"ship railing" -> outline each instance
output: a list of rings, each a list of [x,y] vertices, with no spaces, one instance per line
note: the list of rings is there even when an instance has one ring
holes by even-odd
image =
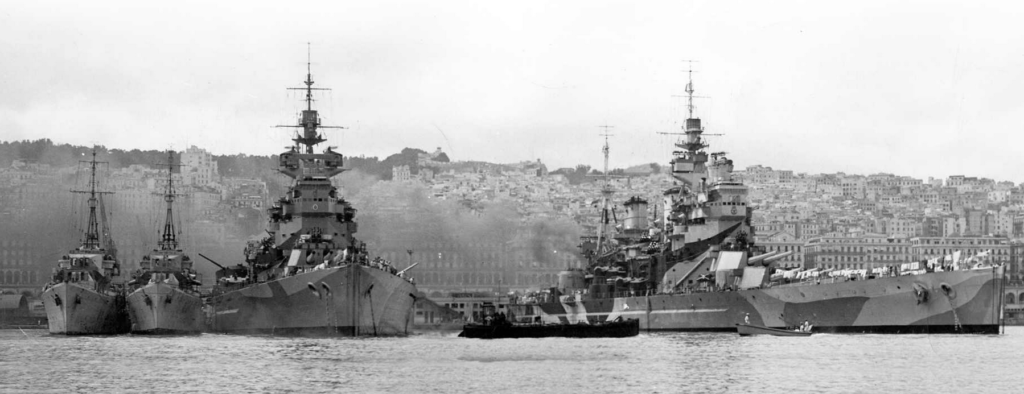
[[[594,298],[616,298],[633,297],[637,297],[652,296],[658,293],[653,289],[649,289],[647,290],[628,291],[608,292],[601,292],[589,293],[590,296]],[[571,301],[575,303],[575,300]]]

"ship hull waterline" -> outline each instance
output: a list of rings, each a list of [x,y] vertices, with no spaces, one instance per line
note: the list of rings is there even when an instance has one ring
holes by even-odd
[[[416,293],[414,286],[405,280],[385,271],[357,264],[311,271],[227,292],[210,298],[212,313],[209,329],[213,332],[224,333],[293,336],[406,336],[412,327],[412,316]]]
[[[122,295],[102,293],[71,283],[58,283],[45,290],[41,296],[47,316],[49,333],[55,335],[111,335],[128,333],[127,318],[125,311],[125,300]]]
[[[818,333],[965,333],[996,334],[1000,332],[1002,267],[980,270],[944,272],[816,285],[796,285],[750,290],[587,299],[570,303],[545,303],[534,309],[544,322],[563,322],[572,323],[585,319],[591,322],[620,318],[639,318],[642,331],[733,332],[749,313],[751,324],[776,328],[795,327],[808,320]]]
[[[136,334],[159,335],[198,335],[204,330],[205,322],[202,299],[197,295],[187,293],[170,284],[158,282],[148,284],[130,293],[127,298],[128,311],[131,322],[131,333]]]

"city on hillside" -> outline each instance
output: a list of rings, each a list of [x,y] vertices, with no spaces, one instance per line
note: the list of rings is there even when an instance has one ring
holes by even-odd
[[[580,237],[594,232],[600,220],[600,189],[607,181],[613,189],[611,219],[620,229],[624,213],[622,204],[635,195],[651,203],[650,222],[661,226],[659,200],[675,183],[656,163],[615,170],[607,177],[587,166],[549,170],[540,160],[506,164],[453,161],[439,148],[431,152],[411,148],[384,160],[361,157],[347,158],[351,170],[331,179],[359,212],[359,238],[367,242],[371,253],[402,267],[418,264],[410,273],[420,290],[437,299],[453,294],[493,294],[532,290],[553,285],[560,270],[585,264],[579,254]],[[1024,242],[1024,185],[962,175],[925,180],[891,174],[802,174],[752,164],[734,175],[750,187],[755,242],[767,251],[794,251],[779,264],[786,269],[865,269],[902,264],[960,251],[967,253],[990,253],[995,260],[1007,263],[1010,284],[1020,284]],[[6,289],[36,293],[48,280],[62,245],[73,244],[82,233],[81,215],[60,214],[68,209],[83,210],[83,198],[68,191],[85,182],[77,158],[39,152],[29,155],[5,142],[0,179],[0,284]],[[176,154],[182,167],[172,175],[184,195],[178,213],[181,237],[189,248],[222,265],[238,265],[244,242],[262,235],[266,212],[287,186],[287,178],[273,171],[276,157],[248,157],[248,168],[239,165],[240,159],[214,155],[194,145]],[[124,270],[136,270],[141,257],[156,246],[165,208],[160,193],[167,166],[159,167],[163,152],[138,153],[130,160],[124,151],[103,151],[115,160],[101,178],[100,188],[113,192],[105,205]],[[211,285],[216,267],[201,260],[196,264],[204,285]],[[73,157],[92,150],[87,147],[74,147]]]

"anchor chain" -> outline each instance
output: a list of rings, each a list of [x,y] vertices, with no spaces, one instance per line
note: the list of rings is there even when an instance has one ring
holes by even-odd
[[[953,314],[954,320],[954,326],[956,331],[958,332],[962,332],[962,327],[959,319],[957,314],[954,307],[953,309],[952,306],[952,301],[951,304],[951,310]]]
[[[950,305],[954,320],[954,328],[957,333],[962,332],[962,326],[959,319],[955,309],[956,309],[953,303],[953,299],[948,292],[943,289],[948,301]]]

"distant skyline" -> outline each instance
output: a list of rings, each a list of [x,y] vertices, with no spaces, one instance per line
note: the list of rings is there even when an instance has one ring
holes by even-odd
[[[407,146],[430,151],[439,146],[453,159],[507,163],[540,159],[552,169],[585,164],[602,168],[600,125],[612,125],[611,166],[621,168],[649,162],[668,163],[674,138],[656,133],[678,131],[685,116],[686,59],[695,60],[696,113],[712,134],[710,152],[727,151],[739,170],[755,163],[805,173],[892,173],[922,178],[964,175],[1023,182],[1020,131],[1024,102],[1015,96],[1024,85],[1024,28],[1017,27],[1023,6],[1015,3],[860,2],[838,5],[815,2],[528,2],[501,4],[470,2],[337,2],[329,6],[264,3],[211,4],[187,1],[159,7],[133,2],[40,2],[7,3],[0,15],[0,140],[49,138],[57,142],[127,149],[182,149],[194,144],[217,154],[277,154],[290,144],[288,132],[271,126],[293,123],[302,95],[284,88],[300,86],[306,72],[306,42],[311,42],[315,86],[333,88],[314,103],[327,124],[347,126],[348,130],[326,132],[329,142],[345,155],[385,157]]]

